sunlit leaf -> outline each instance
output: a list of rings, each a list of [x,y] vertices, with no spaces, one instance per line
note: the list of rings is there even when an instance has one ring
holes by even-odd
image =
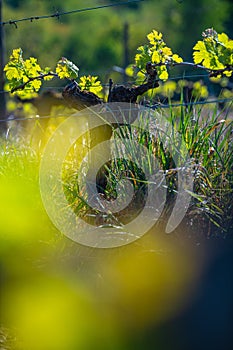
[[[149,45],[140,46],[137,51],[135,58],[136,67],[138,67],[146,75],[146,64],[149,62],[159,65],[157,70],[159,78],[163,80],[167,80],[169,75],[167,70],[166,65],[172,64],[173,62],[180,63],[183,61],[182,58],[172,52],[171,48],[168,47],[164,41],[160,32],[154,30],[146,36],[149,42]],[[165,63],[161,67],[163,68],[159,67],[161,63]]]
[[[173,53],[172,58],[175,63],[179,63],[183,62],[183,60],[179,55],[175,54],[174,55]]]
[[[42,83],[41,80],[35,80],[31,82],[31,85],[37,92],[40,88]]]
[[[78,76],[79,72],[79,68],[73,63],[64,57],[62,57],[59,61],[56,68],[56,72],[58,75],[60,79],[68,78],[69,79],[76,79]]]
[[[163,70],[159,75],[159,78],[162,80],[167,80],[169,76],[167,70]]]
[[[155,45],[157,41],[161,40],[162,38],[162,33],[160,33],[155,30],[152,31],[152,32],[147,35],[148,41],[149,39],[150,44]]]
[[[84,90],[89,91],[96,94],[100,93],[102,90],[102,86],[100,81],[99,81],[97,76],[92,76],[88,75],[90,76],[84,76],[80,78],[79,85],[83,91]]]
[[[223,74],[229,77],[232,75],[233,53],[233,40],[230,40],[225,33],[219,34],[212,28],[204,31],[202,37],[203,35],[203,41],[198,41],[193,48],[194,52],[193,55],[194,63],[198,64],[200,63],[206,68],[211,70],[216,71],[215,76],[222,76]]]

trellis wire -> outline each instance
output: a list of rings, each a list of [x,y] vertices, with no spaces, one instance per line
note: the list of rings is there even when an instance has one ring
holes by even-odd
[[[0,25],[14,25],[16,29],[17,27],[17,23],[27,21],[32,22],[35,20],[47,19],[52,18],[58,18],[58,19],[62,16],[69,15],[71,14],[85,12],[95,10],[112,7],[120,6],[134,3],[138,3],[146,0],[129,0],[129,1],[107,4],[98,6],[88,7],[80,9],[72,10],[68,11],[58,12],[58,11],[53,14],[49,15],[36,16],[32,16],[19,19],[11,20],[0,22]]]
[[[169,77],[169,81],[172,80],[182,80],[196,78],[202,78],[209,77],[209,74],[193,74],[191,75],[185,75],[173,77]],[[135,79],[134,81],[124,82],[118,82],[113,85],[117,85],[116,86],[122,85],[126,86],[135,84],[137,82]],[[56,87],[52,87],[42,87],[41,90],[52,90],[50,89],[59,90],[64,89],[64,86]],[[11,93],[11,91],[9,90],[2,90],[0,93],[1,94],[5,93],[6,94]],[[109,83],[105,83],[107,84],[101,84],[102,87],[109,87]],[[26,90],[27,90],[27,88],[23,89]],[[95,87],[95,85],[92,86]],[[31,90],[30,88],[29,90]]]
[[[232,102],[233,100],[233,98],[226,98],[222,99],[208,100],[203,101],[199,101],[182,103],[177,103],[163,104],[161,105],[157,103],[158,104],[150,105],[151,104],[145,105],[145,106],[152,109],[168,108],[173,107],[171,108],[180,107],[185,107],[199,105],[215,104],[220,103]]]
[[[225,99],[220,99],[201,101],[182,103],[166,104],[162,104],[158,103],[152,105],[148,104],[143,106],[153,109],[163,109],[179,107],[185,107],[199,105],[204,105],[221,103],[232,102],[233,98],[223,98]],[[2,122],[6,123],[7,122],[17,121],[34,120],[47,119],[51,118],[51,119],[64,117],[64,114],[61,115],[57,114],[59,115],[51,116],[38,116],[32,117],[16,118],[4,119],[0,119],[0,123]]]

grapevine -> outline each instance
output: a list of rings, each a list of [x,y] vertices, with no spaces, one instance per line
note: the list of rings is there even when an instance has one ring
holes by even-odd
[[[233,40],[230,40],[228,36],[225,33],[219,34],[213,29],[206,29],[202,34],[203,40],[197,42],[193,49],[194,49],[193,57],[194,59],[194,63],[198,64],[200,63],[209,71],[211,76],[220,77],[223,75],[230,77],[233,71]]]
[[[202,40],[200,40],[193,46],[193,62],[184,62],[182,58],[176,53],[174,54],[171,48],[164,42],[162,33],[152,30],[147,36],[148,43],[138,47],[135,57],[135,63],[126,69],[126,74],[135,76],[137,81],[140,82],[147,80],[148,86],[144,84],[144,88],[139,91],[148,90],[158,86],[158,81],[167,81],[169,78],[169,68],[176,66],[183,66],[187,65],[193,67],[206,70],[211,78],[231,77],[233,72],[233,41],[224,33],[219,34],[213,29],[206,29],[202,34]],[[50,80],[54,78],[67,79],[72,82],[78,79],[77,84],[79,90],[88,92],[97,96],[101,94],[102,88],[101,83],[96,76],[82,76],[79,78],[79,68],[73,63],[63,56],[58,62],[54,70],[49,67],[41,68],[36,58],[32,57],[24,60],[22,48],[18,48],[13,50],[9,60],[4,69],[7,81],[6,87],[12,94],[16,94],[21,98],[29,98],[36,97],[42,85],[43,81]],[[129,101],[134,100],[136,95],[132,90],[128,89],[125,93],[129,96]]]
[[[36,58],[32,57],[25,60],[23,58],[23,52],[21,48],[13,50],[9,60],[4,69],[7,80],[6,88],[9,88],[11,93],[18,96],[23,99],[37,97],[39,91],[42,85],[42,81],[47,81],[52,79],[55,77],[62,79],[74,80],[78,78],[79,72],[79,68],[75,64],[64,57],[61,58],[56,65],[55,72],[49,67],[42,69],[38,63]],[[87,90],[98,94],[102,89],[100,81],[98,81],[98,77],[84,76],[80,78],[80,86],[81,90]]]
[[[160,33],[154,30],[146,36],[150,43],[143,46],[138,47],[137,51],[138,51],[135,57],[136,68],[140,72],[144,74],[146,73],[146,65],[149,61],[156,66],[157,72],[159,79],[163,80],[167,80],[169,76],[167,68],[167,65],[177,63],[183,62],[183,60],[178,54],[173,54],[172,50],[168,47],[162,38],[162,33]]]
[[[24,60],[23,57],[23,52],[21,48],[13,50],[9,61],[6,65],[4,69],[8,83],[7,84],[12,93],[17,91],[17,95],[23,98],[28,98],[38,96],[36,94],[39,90],[42,84],[42,80],[50,80],[54,77],[55,73],[51,72],[49,67],[42,69],[38,63],[36,58],[32,57],[28,59]]]

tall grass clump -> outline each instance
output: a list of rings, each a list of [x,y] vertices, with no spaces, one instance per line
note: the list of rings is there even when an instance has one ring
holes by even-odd
[[[122,150],[120,145],[118,151],[119,156],[106,163],[99,171],[97,181],[98,193],[109,201],[117,199],[117,187],[123,178],[131,182],[134,190],[134,196],[129,205],[120,212],[114,214],[108,211],[104,214],[90,208],[87,203],[87,196],[80,189],[77,181],[78,175],[77,168],[72,170],[72,165],[66,174],[64,184],[67,197],[76,212],[86,216],[92,217],[92,223],[110,224],[114,225],[125,224],[134,218],[142,209],[147,197],[147,179],[142,169],[146,169],[146,174],[151,174],[157,169],[158,174],[163,174],[166,183],[160,185],[166,187],[167,194],[166,203],[160,221],[166,220],[174,205],[176,199],[178,187],[178,173],[173,156],[177,152],[182,160],[184,144],[189,156],[189,162],[185,164],[186,172],[192,174],[194,180],[193,189],[190,193],[192,199],[185,219],[190,227],[194,227],[194,231],[201,232],[205,235],[227,234],[231,232],[233,223],[232,218],[233,210],[232,203],[233,181],[232,122],[231,108],[220,111],[213,105],[207,106],[193,104],[194,106],[183,106],[174,108],[157,110],[152,118],[153,112],[149,112],[151,118],[147,118],[148,112],[142,112],[141,118],[138,127],[130,125],[121,126],[113,130],[113,137],[116,141],[116,149],[119,139],[123,144],[125,139],[127,142],[124,151],[129,155],[126,159],[121,156]],[[142,157],[137,165],[132,159],[139,159],[138,144],[147,148],[149,156]],[[162,132],[159,128],[162,119],[167,121],[169,128]],[[156,159],[155,164],[150,163],[152,158]]]

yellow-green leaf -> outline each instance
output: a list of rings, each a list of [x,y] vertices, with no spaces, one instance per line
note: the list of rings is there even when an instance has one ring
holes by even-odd
[[[162,33],[157,32],[159,31],[153,30],[152,32],[147,35],[147,37],[151,45],[152,43],[152,45],[156,44],[156,42],[161,40],[162,38]]]
[[[13,67],[6,65],[4,69],[4,70],[6,73],[6,77],[8,80],[17,79],[21,79],[22,75],[20,71],[15,67]]]
[[[132,65],[128,65],[130,66],[126,67],[125,72],[126,75],[130,77],[133,77],[135,73],[135,67]]]
[[[167,70],[163,70],[159,75],[159,78],[162,80],[167,80],[169,76]]]
[[[57,73],[59,78],[62,79],[71,77],[69,75],[69,73],[67,67],[62,65],[59,63],[58,62],[56,69],[56,73]]]
[[[183,60],[179,55],[175,54],[173,54],[172,58],[174,62],[178,63],[182,63],[183,61]]]
[[[152,63],[158,63],[162,60],[160,60],[160,56],[158,52],[156,51],[154,51],[151,58],[152,58]]]
[[[31,82],[31,86],[36,90],[34,91],[38,91],[40,88],[42,83],[41,80],[34,80]]]
[[[60,79],[66,78],[71,79],[75,79],[77,78],[79,73],[79,69],[75,64],[64,57],[62,57],[59,61],[56,68],[56,72],[58,75]]]
[[[99,81],[97,76],[92,76],[88,75],[90,76],[84,76],[80,78],[79,85],[80,86],[82,90],[86,90],[96,94],[100,93],[102,90],[102,86],[100,81]]]
[[[18,60],[22,59],[22,54],[23,52],[21,48],[17,48],[19,49],[13,49],[12,53],[10,57],[10,60],[15,61],[20,61]]]

